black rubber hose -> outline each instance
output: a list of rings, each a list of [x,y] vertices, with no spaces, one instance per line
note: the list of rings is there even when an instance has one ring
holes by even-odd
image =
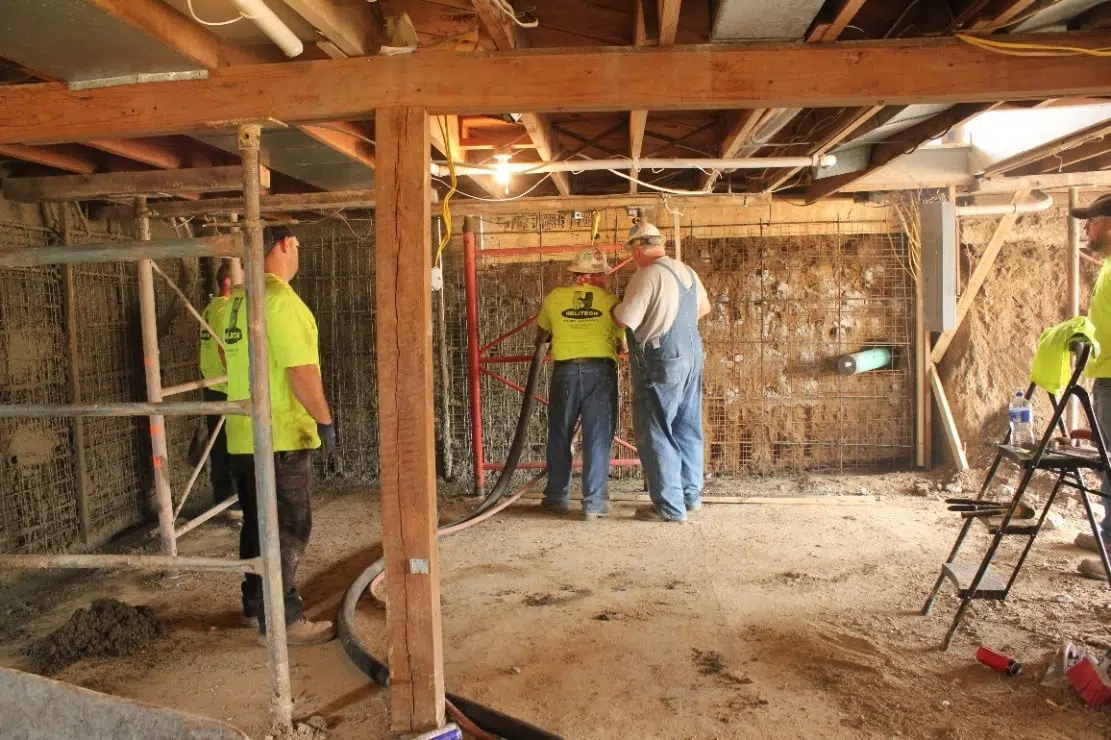
[[[377,684],[387,688],[390,683],[389,666],[378,659],[362,644],[355,629],[355,612],[358,602],[370,585],[385,570],[385,561],[380,557],[361,573],[348,588],[341,603],[336,619],[338,640],[346,655],[361,672]],[[548,343],[538,343],[531,362],[523,400],[513,440],[501,474],[488,495],[476,509],[446,526],[455,526],[473,519],[496,505],[507,490],[520,458],[527,436],[530,419],[535,406],[535,393],[544,359],[547,352]],[[484,730],[509,740],[562,740],[558,736],[465,698],[449,694],[448,699],[473,722]]]

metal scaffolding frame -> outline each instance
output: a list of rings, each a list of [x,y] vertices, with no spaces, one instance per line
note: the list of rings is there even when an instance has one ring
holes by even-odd
[[[137,241],[109,244],[73,246],[67,244],[0,251],[0,267],[91,262],[137,261],[144,365],[147,394],[146,403],[81,403],[46,405],[0,405],[0,418],[37,417],[148,416],[149,422],[162,555],[52,554],[0,555],[0,568],[16,569],[125,567],[158,571],[186,570],[252,573],[262,577],[273,722],[280,727],[291,727],[293,706],[281,580],[265,308],[265,277],[260,200],[260,124],[246,124],[238,126],[238,146],[242,160],[245,221],[243,234],[195,239],[151,240],[149,219],[144,196],[136,200]],[[164,397],[206,387],[219,380],[189,382],[164,389],[161,384],[153,273],[163,274],[153,259],[190,257],[244,257],[251,404],[228,402],[165,402]],[[212,448],[219,428],[208,438],[203,458],[194,470],[175,510],[170,487],[165,426],[166,415],[250,415],[253,425],[255,474],[259,521],[260,555],[249,560],[177,556],[176,539],[235,503],[236,499],[228,499],[175,530],[175,521]],[[208,327],[186,297],[178,290],[192,314]]]

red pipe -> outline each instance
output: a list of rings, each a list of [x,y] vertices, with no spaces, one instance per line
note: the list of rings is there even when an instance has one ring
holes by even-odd
[[[575,254],[592,247],[607,252],[617,252],[624,249],[624,244],[583,244],[581,245],[548,245],[532,247],[504,248],[495,248],[485,249],[481,252],[483,258],[502,256],[524,256],[570,254]]]
[[[624,467],[633,467],[640,466],[641,463],[639,459],[616,459],[611,461],[611,466]],[[517,466],[517,470],[524,469],[547,469],[546,462],[519,462]],[[485,463],[486,470],[500,470],[504,468],[503,463]],[[577,460],[572,463],[573,469],[581,469],[583,464],[581,460]]]
[[[475,237],[472,217],[465,217],[463,225],[464,260],[464,276],[466,307],[466,324],[468,343],[468,375],[470,395],[470,409],[472,425],[472,442],[473,470],[476,494],[484,496],[485,478],[484,452],[482,430],[482,417],[477,282]]]

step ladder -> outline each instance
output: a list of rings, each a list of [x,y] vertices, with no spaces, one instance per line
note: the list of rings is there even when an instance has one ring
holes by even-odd
[[[1062,486],[1078,490],[1106,572],[1111,572],[1111,567],[1088,494],[1103,496],[1102,491],[1086,487],[1080,471],[1095,470],[1102,478],[1111,467],[1089,393],[1078,384],[1091,352],[1091,345],[1077,336],[1069,346],[1077,359],[1069,382],[1059,399],[1051,393],[1054,412],[1042,438],[1032,450],[1011,445],[1009,429],[998,447],[998,453],[975,500],[984,501],[1004,462],[1017,467],[1021,474],[1020,482],[1010,500],[998,502],[1005,513],[998,518],[971,516],[965,520],[954,545],[922,610],[922,615],[929,615],[940,591],[947,580],[954,584],[962,601],[941,645],[941,650],[947,650],[972,601],[978,599],[1004,601],[1008,595]],[[1055,430],[1068,437],[1062,418],[1071,398],[1077,399],[1085,414],[1091,431],[1092,448],[1056,447],[1052,445]],[[1039,471],[1057,478],[1042,510],[1029,519],[1016,519],[1016,513],[1031,482]],[[986,525],[993,537],[980,562],[957,561],[967,535],[978,520]],[[1002,542],[1010,537],[1026,540],[1020,555],[1010,574],[1002,574],[991,567]],[[1031,384],[1025,396],[1030,399],[1037,386]]]

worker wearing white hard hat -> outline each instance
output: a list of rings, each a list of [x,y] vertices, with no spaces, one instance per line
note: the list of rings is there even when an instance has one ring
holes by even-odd
[[[583,460],[582,489],[582,515],[586,522],[602,518],[609,514],[608,481],[612,444],[617,424],[617,356],[622,333],[613,321],[611,310],[617,302],[616,296],[605,288],[610,265],[601,249],[589,247],[578,253],[568,268],[573,277],[571,284],[553,289],[546,297],[536,320],[539,330],[538,341],[551,340],[554,365],[549,392],[547,458],[547,485],[542,506],[557,513],[569,513],[572,464],[571,444],[576,427],[581,420]]]
[[[692,268],[666,255],[662,236],[656,225],[638,221],[630,231],[626,245],[638,267],[613,315],[618,324],[626,328],[634,397],[634,423],[638,450],[653,505],[636,510],[636,518],[651,521],[684,522],[692,512],[700,511],[703,482],[702,384],[704,359],[697,321],[710,311],[709,299],[700,279]]]

